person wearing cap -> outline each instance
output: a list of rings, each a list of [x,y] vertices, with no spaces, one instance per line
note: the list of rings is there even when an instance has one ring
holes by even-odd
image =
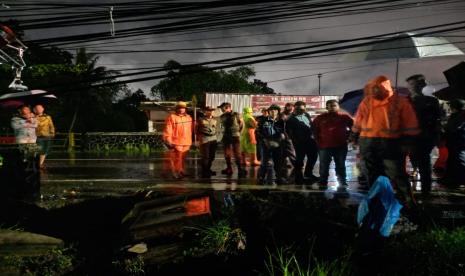
[[[231,107],[231,104],[227,102],[224,102],[218,106],[216,107],[220,109],[222,109],[220,110],[224,113],[227,107]]]
[[[318,158],[318,150],[317,145],[313,137],[312,122],[310,115],[306,111],[306,104],[302,101],[297,101],[294,106],[295,106],[294,112],[287,121],[286,126],[286,132],[292,140],[295,150],[296,155],[295,168],[295,180],[296,184],[304,184],[305,178],[312,183],[318,181],[318,177],[313,174],[314,167]],[[307,156],[307,161],[305,165],[305,172],[303,171],[304,167],[304,160]]]
[[[242,156],[242,163],[244,167],[249,164],[252,166],[259,166],[260,162],[257,159],[256,148],[257,140],[256,142],[255,130],[257,126],[257,122],[253,116],[253,111],[251,107],[243,107],[243,113],[242,118],[244,126],[241,131],[240,144]],[[248,155],[250,162],[247,162],[247,155]]]
[[[283,146],[282,142],[284,138],[284,133],[282,121],[279,117],[280,107],[273,104],[268,109],[269,115],[264,119],[260,121],[257,128],[258,136],[263,146],[261,148],[261,164],[258,173],[258,184],[266,184],[270,185],[275,183],[273,175],[274,173],[276,176],[276,184],[282,184],[287,180],[283,178],[283,157],[282,152]]]
[[[11,119],[11,126],[14,131],[15,136],[17,144],[36,143],[37,137],[36,133],[36,129],[38,125],[37,119],[35,117],[34,113],[32,113],[30,107],[26,105],[23,105],[18,108],[18,114]]]
[[[165,176],[168,171],[171,171],[173,177],[178,179],[187,176],[184,165],[184,161],[191,146],[192,145],[193,123],[192,117],[186,113],[187,103],[180,101],[175,105],[175,112],[171,114],[166,118],[164,131],[163,132],[163,140],[168,149],[165,158],[163,173]]]
[[[406,80],[410,93],[410,99],[416,114],[421,132],[415,139],[414,144],[409,154],[412,165],[414,169],[414,176],[418,171],[420,175],[421,191],[423,196],[428,196],[431,190],[432,180],[432,172],[431,159],[430,155],[434,147],[439,144],[441,129],[441,118],[442,112],[438,100],[434,97],[424,95],[422,91],[426,86],[425,76],[420,74],[410,76]]]
[[[204,116],[199,119],[197,123],[196,131],[199,142],[200,147],[201,165],[201,178],[207,178],[217,174],[211,170],[212,163],[215,158],[216,151],[217,147],[217,119],[213,117],[213,111],[216,109],[207,105],[204,109]]]
[[[444,134],[446,142],[446,146],[449,154],[447,159],[445,175],[440,182],[450,187],[456,187],[465,183],[465,100],[459,99],[455,99],[449,102],[451,113],[449,118],[444,128],[445,132]]]
[[[246,176],[246,171],[243,167],[241,163],[240,140],[240,132],[243,126],[243,123],[238,113],[232,111],[231,103],[222,103],[220,107],[223,113],[220,117],[219,121],[220,123],[222,141],[224,152],[225,159],[227,167],[223,170],[221,172],[226,175],[233,175],[232,162],[232,158],[233,154],[238,170],[238,176],[242,177]]]

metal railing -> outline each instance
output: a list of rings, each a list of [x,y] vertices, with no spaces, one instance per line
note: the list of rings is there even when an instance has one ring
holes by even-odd
[[[81,143],[82,137],[81,133],[73,133],[75,132],[67,133],[63,133],[57,132],[53,140],[52,149],[53,150],[62,151],[66,151],[81,150]]]
[[[52,146],[52,150],[57,151],[72,151],[81,149],[81,133],[56,133],[55,137],[51,140],[53,141]],[[11,135],[0,135],[0,144],[15,144],[15,137]]]

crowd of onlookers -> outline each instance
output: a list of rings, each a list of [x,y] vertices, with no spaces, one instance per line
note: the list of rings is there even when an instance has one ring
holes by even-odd
[[[163,138],[168,149],[163,175],[181,179],[187,175],[184,165],[184,159],[192,143],[192,138],[194,131],[198,138],[201,160],[201,177],[210,177],[217,174],[211,169],[218,144],[222,144],[226,166],[221,172],[225,175],[233,175],[233,160],[236,165],[238,178],[247,175],[247,166],[259,166],[257,183],[270,184],[294,183],[301,184],[318,182],[324,188],[328,182],[330,162],[334,161],[336,175],[340,187],[347,186],[345,163],[350,142],[359,150],[361,174],[360,179],[370,187],[380,175],[388,176],[397,189],[400,198],[405,204],[413,201],[411,184],[406,169],[406,161],[410,160],[414,174],[420,174],[421,188],[423,195],[428,196],[431,190],[432,176],[431,151],[438,146],[448,149],[447,165],[435,169],[444,170],[440,182],[450,185],[460,185],[465,183],[465,101],[457,99],[449,103],[452,112],[447,121],[439,102],[435,97],[423,95],[422,90],[427,85],[423,75],[413,75],[406,80],[410,91],[410,96],[402,96],[395,92],[389,79],[383,76],[373,79],[365,86],[364,95],[354,118],[340,109],[338,100],[330,100],[326,102],[326,112],[312,118],[307,111],[305,102],[288,103],[282,108],[274,104],[263,110],[260,116],[254,117],[251,107],[244,108],[242,114],[233,111],[231,104],[226,102],[217,107],[221,110],[221,115],[214,116],[216,108],[207,106],[203,109],[204,116],[195,122],[186,112],[186,103],[178,102],[174,113],[167,117]],[[313,175],[313,169],[319,157],[319,176]]]
[[[449,102],[451,116],[446,116],[437,99],[421,93],[426,84],[424,75],[414,75],[406,79],[411,95],[403,96],[395,92],[388,77],[380,76],[368,82],[364,89],[364,95],[354,118],[340,109],[338,101],[333,99],[326,102],[326,112],[312,118],[307,111],[305,102],[288,103],[282,108],[274,104],[262,110],[260,116],[255,117],[252,108],[246,106],[241,114],[232,110],[232,104],[225,102],[217,107],[204,106],[202,116],[196,122],[186,113],[187,103],[178,102],[173,113],[168,116],[163,134],[163,140],[167,148],[162,176],[179,179],[187,176],[184,160],[193,142],[193,133],[197,136],[201,160],[201,177],[207,178],[217,174],[212,168],[218,144],[222,145],[226,166],[220,173],[226,175],[233,175],[233,160],[238,177],[246,177],[248,166],[258,166],[258,184],[280,184],[289,183],[302,184],[318,182],[321,187],[327,187],[330,164],[334,161],[337,180],[341,188],[347,186],[346,168],[345,164],[349,143],[359,150],[360,183],[370,187],[380,175],[387,176],[396,187],[400,198],[405,203],[413,202],[413,197],[406,162],[410,160],[413,170],[412,174],[420,175],[422,195],[429,196],[432,184],[431,151],[438,146],[440,155],[434,169],[443,184],[454,186],[465,184],[465,100],[455,99]],[[39,104],[34,106],[33,111],[26,105],[19,107],[17,115],[11,119],[11,125],[14,130],[17,143],[37,143],[41,148],[40,163],[42,167],[56,131],[51,117],[44,113],[44,107]],[[319,176],[313,175],[314,167],[319,157]],[[214,116],[214,111],[220,111],[221,115]]]

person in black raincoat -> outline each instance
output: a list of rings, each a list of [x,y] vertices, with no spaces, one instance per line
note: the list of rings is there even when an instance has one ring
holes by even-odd
[[[455,99],[449,102],[451,110],[451,114],[445,126],[445,134],[446,144],[449,154],[447,161],[445,176],[440,182],[451,187],[456,187],[465,183],[465,100]]]

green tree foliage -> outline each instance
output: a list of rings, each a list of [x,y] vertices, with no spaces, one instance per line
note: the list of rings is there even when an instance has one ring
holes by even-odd
[[[112,106],[118,94],[126,86],[116,85],[112,85],[97,87],[91,86],[102,83],[111,84],[111,80],[100,81],[100,79],[118,74],[118,72],[108,70],[104,67],[96,65],[98,58],[92,55],[86,53],[85,49],[81,49],[77,52],[75,65],[73,67],[78,69],[70,74],[72,86],[63,89],[62,93],[59,93],[61,113],[64,117],[63,125],[69,125],[69,131],[81,132],[92,131],[111,131],[108,118],[111,117],[113,111]],[[67,74],[59,74],[62,76]]]
[[[113,107],[114,111],[112,118],[112,131],[147,131],[147,117],[145,113],[139,109],[140,102],[149,100],[142,90],[138,89],[137,91],[133,93],[129,90],[125,91],[125,96],[121,99],[116,102]]]
[[[121,90],[127,89],[125,85],[111,85],[112,80],[100,80],[105,77],[117,75],[119,73],[96,65],[98,57],[87,54],[84,48],[77,52],[75,63],[72,63],[72,55],[57,48],[50,48],[32,47],[25,58],[28,65],[23,72],[22,81],[31,89],[43,89],[56,95],[59,99],[46,102],[46,112],[52,115],[58,130],[62,132],[71,131],[79,132],[94,131],[112,131],[109,121],[113,114],[113,104],[116,100]],[[13,78],[12,69],[5,65],[0,67],[0,89],[1,93],[13,92],[6,89]],[[5,115],[0,123],[4,130],[8,124],[6,118],[11,116],[11,112],[1,112]],[[107,83],[107,86],[93,87],[93,85]]]
[[[208,67],[200,66],[190,66],[186,67],[175,61],[171,60],[164,65],[165,70],[167,71],[168,77],[162,80],[151,88],[152,95],[163,100],[177,100],[181,99],[188,100],[194,95],[200,100],[204,92],[231,93],[273,93],[273,90],[260,80],[254,80],[254,82],[249,82],[249,78],[255,76],[255,71],[250,67],[244,66],[228,71],[221,70],[215,71],[209,70]]]
[[[149,100],[140,89],[133,94],[126,85],[112,85],[113,80],[106,77],[116,76],[120,73],[97,65],[98,57],[87,53],[85,49],[79,49],[74,57],[70,52],[54,47],[42,47],[26,41],[28,48],[24,56],[27,66],[23,69],[22,78],[25,85],[32,89],[42,89],[50,92],[57,96],[57,100],[40,101],[45,104],[47,113],[51,115],[59,132],[71,131],[78,132],[103,131],[145,131],[147,127],[147,119],[144,113],[138,109],[140,101]],[[8,85],[12,82],[14,75],[12,68],[4,63],[0,68],[0,94],[14,92],[8,89]],[[11,134],[9,127],[10,118],[15,110],[4,110],[0,111],[0,132]],[[23,35],[20,24],[14,21],[3,22],[14,31],[19,38],[23,40]],[[94,87],[100,84],[106,84],[103,86]],[[10,54],[15,54],[13,50]]]

